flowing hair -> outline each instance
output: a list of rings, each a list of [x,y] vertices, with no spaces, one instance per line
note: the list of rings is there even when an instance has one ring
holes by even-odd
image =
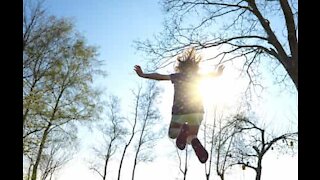
[[[201,56],[196,54],[196,49],[193,47],[186,51],[180,56],[177,57],[178,64],[175,68],[175,71],[178,72],[186,72],[189,70],[191,70],[193,72],[197,72],[199,68],[199,63],[201,60]]]

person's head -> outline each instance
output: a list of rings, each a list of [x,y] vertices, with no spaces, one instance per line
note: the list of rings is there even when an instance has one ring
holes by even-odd
[[[201,61],[201,57],[200,56],[196,54],[196,52],[195,48],[191,48],[183,53],[182,55],[177,57],[178,64],[175,68],[176,73],[177,72],[190,73],[195,73],[198,71],[199,67],[199,62]]]

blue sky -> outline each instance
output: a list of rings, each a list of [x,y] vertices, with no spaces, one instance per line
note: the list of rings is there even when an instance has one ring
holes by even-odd
[[[161,11],[161,7],[157,0],[46,0],[45,5],[49,13],[56,16],[72,18],[75,24],[75,28],[80,34],[84,36],[89,45],[98,46],[99,59],[104,61],[106,65],[104,67],[108,74],[105,79],[100,79],[95,84],[101,88],[104,88],[106,95],[111,93],[119,96],[122,100],[123,106],[126,107],[131,102],[123,100],[128,96],[130,89],[135,88],[137,83],[141,83],[146,81],[137,77],[132,69],[135,64],[145,65],[146,60],[136,52],[133,46],[133,40],[150,38],[162,30],[162,22],[164,19],[164,15]],[[263,107],[267,107],[267,109],[274,109],[274,114],[268,114],[271,120],[277,114],[281,117],[286,117],[297,105],[296,95],[274,93],[275,95],[265,99]],[[80,180],[89,179],[93,180],[98,179],[93,173],[88,170],[88,166],[83,161],[83,157],[88,156],[87,151],[81,151],[79,155],[72,161],[68,164],[59,177],[58,180],[76,179]],[[297,169],[297,157],[293,158],[285,157],[286,161],[281,158],[276,166],[264,166],[264,171],[269,175],[262,180],[275,179],[283,179],[283,176],[288,177],[293,180],[297,179],[297,173],[287,174]],[[163,159],[166,154],[156,159],[154,164],[147,166],[142,163],[141,168],[148,168],[152,178],[152,173],[160,178],[172,180],[178,175],[177,171],[172,169],[172,162],[168,162],[167,159]],[[161,105],[160,109],[163,114],[165,123],[169,123],[172,97],[172,90],[171,83],[165,82],[160,82],[166,89],[163,95],[163,102],[170,102]],[[250,179],[250,174],[245,176],[242,172],[235,175],[235,179]],[[164,138],[160,143],[163,147],[172,145],[168,138]],[[196,176],[198,168],[190,169],[190,175]],[[268,172],[277,172],[281,174],[277,178],[270,176],[273,174]],[[90,141],[87,137],[82,136],[81,142]],[[277,157],[270,155],[269,161],[273,160],[277,160]],[[289,168],[276,171],[281,165]],[[196,167],[200,166],[195,158],[195,164],[190,166]],[[282,100],[284,104],[274,103],[278,100]],[[85,134],[90,132],[81,129],[81,133]],[[163,172],[156,171],[163,166]],[[138,169],[137,176],[141,175]],[[225,69],[226,73],[231,70]]]
[[[143,58],[138,55],[133,47],[133,41],[149,37],[161,30],[162,17],[160,7],[156,1],[144,0],[134,1],[130,0],[68,0],[46,0],[46,6],[49,13],[59,17],[65,17],[72,18],[75,25],[75,29],[83,35],[86,39],[88,44],[98,46],[99,58],[100,60],[104,60],[106,70],[108,75],[107,79],[102,80],[99,84],[105,86],[108,90],[110,92],[121,95],[126,94],[123,90],[134,87],[135,81],[138,80],[133,73],[133,66],[136,64],[145,62]]]

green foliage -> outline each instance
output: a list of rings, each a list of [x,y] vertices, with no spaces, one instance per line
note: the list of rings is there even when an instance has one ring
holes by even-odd
[[[60,144],[70,138],[75,140],[77,131],[75,122],[89,122],[99,118],[99,113],[102,107],[99,96],[102,93],[92,87],[93,80],[96,75],[104,75],[103,71],[99,69],[101,66],[101,61],[97,60],[97,48],[93,46],[88,45],[83,37],[76,33],[72,22],[67,19],[51,16],[47,16],[39,5],[31,11],[24,12],[23,33],[23,139],[24,155],[29,157],[31,163],[33,161],[33,169],[37,169],[43,158],[50,159],[50,163],[54,164],[51,159],[47,157],[50,152],[51,147],[56,147],[57,154],[70,147],[75,143]],[[36,177],[34,170],[32,174],[32,180]]]

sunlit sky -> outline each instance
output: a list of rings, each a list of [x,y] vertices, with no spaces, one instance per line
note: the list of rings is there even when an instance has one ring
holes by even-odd
[[[132,69],[135,64],[140,64],[143,68],[146,61],[137,53],[133,46],[133,41],[149,38],[161,31],[164,15],[161,11],[161,7],[157,0],[48,0],[45,3],[48,13],[60,17],[67,17],[72,18],[75,25],[75,29],[83,35],[86,39],[88,44],[98,46],[99,59],[105,60],[105,67],[108,75],[105,79],[101,79],[96,84],[100,88],[105,89],[106,94],[114,94],[120,97],[123,107],[127,107],[131,102],[124,99],[132,88],[136,88],[136,84],[147,81],[137,77]],[[160,153],[153,163],[142,163],[137,166],[136,179],[160,179],[173,180],[180,176],[178,167],[175,161],[174,155],[167,157],[170,153],[175,152],[172,141],[166,137],[157,144]],[[69,180],[73,179],[82,180],[97,180],[101,178],[88,168],[88,164],[85,162],[86,158],[92,156],[89,152],[87,145],[91,143],[94,139],[86,128],[79,129],[80,145],[80,151],[59,173],[56,180]],[[237,74],[232,68],[227,66],[222,77],[218,79],[210,80],[215,86],[203,88],[202,90],[204,94],[212,94],[206,99],[213,99],[227,106],[233,102],[242,86],[241,81],[234,80]],[[297,165],[297,157],[285,156],[281,157],[270,153],[264,160],[262,176],[262,180],[281,180],[285,179],[298,180]],[[270,110],[261,113],[267,116],[272,121],[275,116],[277,121],[280,117],[288,118],[297,117],[297,102],[296,95],[283,93],[274,93],[275,95],[264,100],[262,108],[271,109],[275,113],[269,114]],[[162,103],[159,108],[163,118],[163,123],[169,124],[173,94],[173,88],[171,83],[168,81],[158,83],[165,88],[162,97]],[[204,174],[204,165],[199,163],[195,156],[190,158],[191,164],[189,167],[188,175],[189,179],[200,179]],[[253,179],[253,173],[249,171],[238,171],[233,174],[231,179],[245,180],[246,179]],[[132,170],[128,167],[128,174],[123,174],[123,179],[129,179]],[[174,72],[170,68],[158,71],[163,73]],[[286,123],[278,122],[281,125],[287,125]]]

